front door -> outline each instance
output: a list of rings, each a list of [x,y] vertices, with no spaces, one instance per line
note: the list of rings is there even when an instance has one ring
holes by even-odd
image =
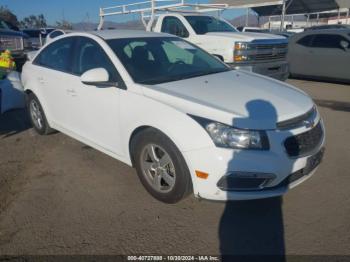
[[[87,140],[96,144],[106,150],[115,154],[121,154],[120,137],[120,93],[126,91],[116,87],[116,84],[109,86],[104,86],[86,85],[80,81],[80,76],[85,72],[91,69],[98,68],[105,68],[109,74],[111,83],[116,83],[121,81],[118,73],[115,67],[100,45],[92,39],[84,37],[79,37],[75,50],[73,73],[76,75],[71,84],[72,90],[71,99],[76,106],[70,110],[70,125],[75,133]]]

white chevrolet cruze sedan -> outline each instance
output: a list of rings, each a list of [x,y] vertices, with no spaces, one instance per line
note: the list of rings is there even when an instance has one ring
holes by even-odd
[[[175,203],[192,192],[198,197],[214,200],[244,200],[280,196],[289,189],[304,181],[314,173],[322,158],[325,138],[322,120],[311,98],[303,92],[287,84],[248,72],[233,70],[217,59],[199,48],[179,38],[170,35],[137,31],[112,30],[87,33],[73,33],[59,37],[42,48],[23,68],[22,80],[27,96],[28,109],[33,126],[38,133],[44,135],[57,130],[136,168],[140,179],[147,191],[157,199],[167,203]]]

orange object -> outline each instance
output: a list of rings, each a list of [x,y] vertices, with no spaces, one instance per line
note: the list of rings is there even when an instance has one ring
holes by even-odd
[[[197,177],[203,179],[207,179],[209,175],[210,174],[200,171],[196,170],[195,172]]]

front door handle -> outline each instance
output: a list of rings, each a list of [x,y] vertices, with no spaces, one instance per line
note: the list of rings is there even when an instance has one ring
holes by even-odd
[[[77,95],[75,90],[73,89],[68,89],[66,90],[67,94],[68,94],[72,96],[76,96]]]

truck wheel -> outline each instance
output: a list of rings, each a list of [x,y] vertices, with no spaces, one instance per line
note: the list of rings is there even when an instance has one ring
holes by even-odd
[[[150,194],[158,200],[167,203],[174,203],[178,202],[187,196],[192,190],[191,176],[184,159],[181,153],[170,139],[159,131],[153,128],[149,128],[139,134],[133,139],[132,143],[134,162],[139,178],[143,185]]]
[[[41,135],[47,135],[55,131],[49,127],[45,114],[41,105],[37,97],[32,93],[29,93],[27,99],[27,108],[29,115],[30,120],[32,125],[37,133]]]

